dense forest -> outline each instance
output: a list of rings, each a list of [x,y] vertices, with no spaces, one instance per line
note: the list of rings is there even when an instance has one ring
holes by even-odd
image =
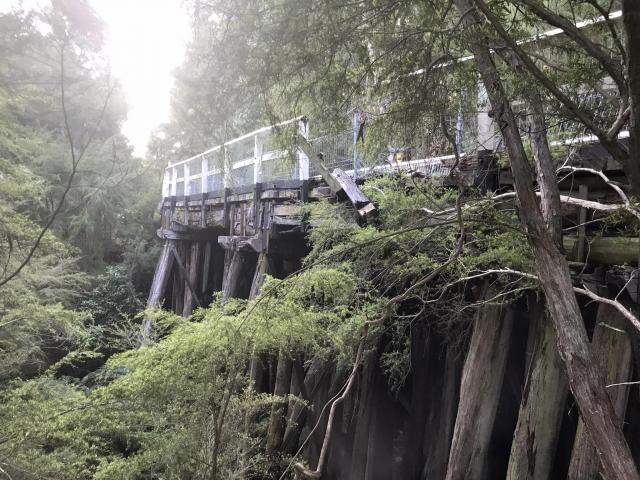
[[[640,5],[632,0],[373,0],[312,2],[297,0],[184,0],[192,31],[182,64],[175,70],[170,120],[156,128],[141,158],[121,131],[129,110],[122,86],[110,71],[105,45],[106,26],[87,0],[52,0],[39,10],[17,3],[0,16],[0,479],[574,479],[640,479],[640,333],[638,281],[640,205]],[[280,152],[288,178],[259,182],[257,134],[248,184],[231,184],[230,141],[250,131],[292,119],[312,133],[274,127],[265,150]],[[190,157],[198,160],[198,192],[191,191],[188,163],[171,166]],[[210,176],[224,175],[224,189],[205,191]],[[222,160],[215,164],[201,153],[219,144]]]

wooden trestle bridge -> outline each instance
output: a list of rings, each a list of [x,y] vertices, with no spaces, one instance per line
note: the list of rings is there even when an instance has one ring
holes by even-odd
[[[331,199],[344,202],[353,207],[354,215],[364,222],[377,211],[356,183],[354,170],[328,169],[327,159],[308,140],[308,121],[302,117],[255,131],[183,161],[171,164],[166,168],[160,205],[161,223],[158,233],[164,244],[154,277],[147,304],[149,308],[161,306],[183,316],[189,316],[196,307],[208,305],[214,292],[222,292],[223,301],[232,298],[251,298],[257,294],[266,273],[281,278],[296,270],[307,250],[303,217],[303,204],[321,199]],[[361,170],[361,174],[396,169],[418,171],[431,176],[446,176],[454,159],[451,155],[424,160],[402,161]],[[285,149],[267,148],[277,134],[287,128],[289,132],[290,145]]]
[[[396,170],[410,171],[425,176],[447,178],[455,161],[454,154],[421,159],[386,159],[363,167],[349,148],[309,139],[309,123],[305,117],[299,117],[243,135],[183,161],[172,163],[165,170],[162,199],[160,204],[161,224],[158,233],[164,244],[156,269],[147,304],[148,308],[161,307],[183,316],[189,316],[196,307],[209,305],[214,292],[221,292],[223,301],[232,298],[250,298],[257,295],[266,273],[280,279],[297,270],[308,248],[305,236],[304,204],[322,199],[345,202],[353,208],[354,214],[361,223],[377,213],[375,207],[357,186],[368,175]],[[494,168],[496,131],[487,113],[480,110],[472,121],[465,120],[470,136],[475,139],[475,148],[461,148],[460,164],[456,167],[457,181],[486,187],[492,190],[511,187],[510,170]],[[622,179],[621,169],[588,137],[575,138],[574,157],[579,164],[608,172],[612,180]],[[636,239],[592,238],[589,250],[589,260],[623,263],[628,261],[627,252],[637,252],[637,245],[618,244]],[[560,182],[561,194],[603,201],[611,194],[607,186],[590,178],[573,176]],[[573,235],[564,235],[565,249],[573,260],[584,261],[585,231],[584,225]],[[565,216],[572,224],[584,224],[586,210],[580,209]],[[564,139],[552,144],[567,144]]]

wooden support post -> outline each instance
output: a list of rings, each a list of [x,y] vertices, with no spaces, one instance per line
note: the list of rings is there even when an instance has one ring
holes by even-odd
[[[244,257],[242,253],[234,249],[225,251],[225,267],[222,290],[222,302],[224,303],[230,299],[237,295],[238,288],[241,280],[244,262]]]
[[[272,406],[269,421],[267,436],[266,448],[268,452],[273,452],[279,449],[282,443],[286,425],[285,418],[287,403],[283,398],[276,398]],[[279,397],[284,397],[288,395],[291,381],[292,367],[292,360],[286,352],[280,351],[278,357],[276,376],[276,381],[274,391],[274,396]]]
[[[309,158],[305,151],[298,151],[297,154],[298,171],[300,180],[308,180],[309,176]],[[299,135],[308,141],[309,138],[309,122],[307,118],[302,118],[299,122]]]
[[[250,294],[249,298],[255,298],[259,293],[261,288],[264,281],[265,276],[269,273],[269,261],[268,256],[266,252],[262,252],[258,254],[258,258],[254,275],[251,287]]]
[[[475,317],[472,337],[464,366],[460,391],[460,398],[446,476],[447,480],[482,479],[486,473],[487,455],[502,385],[513,326],[513,312],[509,309],[506,313],[502,307],[488,304],[480,307]],[[482,295],[484,299],[492,297],[490,288],[487,295]]]
[[[254,233],[257,234],[260,227],[260,212],[261,208],[262,184],[257,182],[254,186],[253,199],[253,218],[252,220],[254,228]]]
[[[250,291],[249,298],[252,299],[258,295],[264,280],[265,276],[269,271],[269,260],[266,252],[260,252],[258,256],[256,267]],[[258,354],[254,354],[250,363],[250,381],[255,391],[260,392],[259,386],[261,382],[260,381],[264,373],[264,355]]]
[[[184,245],[179,250],[175,248],[172,249],[178,270],[179,275],[174,278],[174,290],[177,287],[176,283],[179,285],[178,292],[173,292],[178,296],[177,301],[174,305],[174,312],[180,315],[184,315],[185,308],[184,301],[186,297],[185,292],[185,287],[190,290],[191,296],[198,306],[202,306],[193,283],[191,282],[190,277],[184,265],[183,260],[186,257]],[[175,280],[179,278],[178,283]]]
[[[632,370],[632,352],[629,336],[626,332],[627,326],[627,321],[618,310],[608,304],[599,304],[595,328],[591,347],[594,354],[594,359],[602,370],[604,380],[608,385],[629,382]],[[601,467],[598,455],[585,429],[582,419],[579,419],[567,480],[593,480],[601,478],[599,474]],[[624,420],[629,390],[629,385],[621,385],[608,388],[607,392],[612,402],[616,414],[621,425]]]
[[[456,419],[457,409],[462,368],[462,361],[455,343],[447,341],[443,374],[443,387],[439,396],[440,400],[436,406],[437,410],[435,414],[436,418],[437,428],[435,435],[430,435],[431,440],[430,444],[425,444],[426,450],[426,459],[421,478],[432,479],[441,479],[445,478]]]
[[[200,226],[204,228],[205,227],[207,226],[207,216],[205,199],[206,197],[205,193],[202,193],[201,201],[200,208],[201,206],[200,215]]]
[[[255,135],[254,138],[254,184],[259,184],[262,180],[262,167],[263,145],[263,138],[259,135]]]
[[[202,306],[201,302],[199,301],[196,286],[198,283],[198,273],[200,262],[200,256],[201,250],[199,242],[195,241],[191,243],[189,250],[188,263],[186,270],[187,279],[185,278],[186,287],[185,292],[185,297],[182,316],[187,317],[193,313],[194,305],[197,301],[198,306]]]
[[[166,240],[159,258],[156,267],[147,303],[147,309],[162,307],[172,268],[174,258],[172,254],[172,240]],[[142,336],[142,341],[144,344],[151,334],[151,320],[148,316],[143,319]]]
[[[358,406],[351,458],[351,465],[349,478],[356,479],[363,479],[367,478],[367,457],[369,452],[370,434],[372,427],[372,418],[375,406],[376,396],[376,392],[374,388],[375,382],[375,372],[378,359],[377,352],[372,350],[366,353],[363,359],[363,369],[359,387]]]
[[[209,293],[210,283],[209,281],[212,256],[212,245],[211,241],[207,240],[204,244],[202,276],[201,281],[201,293],[203,301],[206,305]]]
[[[172,311],[178,315],[182,315],[184,298],[184,290],[185,284],[183,275],[180,268],[182,264],[182,260],[184,257],[184,242],[177,242],[171,245],[171,250],[175,260],[173,272],[172,305]]]
[[[152,284],[147,302],[147,308],[156,308],[161,306],[168,283],[173,262],[172,250],[174,241],[170,240],[166,240],[156,266]]]
[[[557,350],[553,326],[542,304],[538,304],[530,319],[528,349],[531,355],[528,365],[524,389],[519,411],[518,420],[512,443],[508,469],[507,478],[527,480],[545,480],[551,477],[568,389],[567,381]]]
[[[209,170],[209,163],[207,158],[203,155],[201,157],[201,193],[203,194],[203,198],[204,198],[204,194],[207,193],[208,189],[207,180],[207,174]]]

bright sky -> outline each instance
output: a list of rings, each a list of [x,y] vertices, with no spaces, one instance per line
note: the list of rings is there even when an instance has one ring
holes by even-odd
[[[173,82],[172,70],[180,64],[184,54],[185,47],[191,35],[188,15],[182,4],[182,0],[89,0],[99,15],[103,18],[107,25],[105,49],[110,58],[113,75],[119,78],[125,91],[129,108],[128,118],[123,127],[123,133],[130,139],[137,155],[144,156],[152,130],[160,124],[168,120],[169,112],[169,97]],[[0,12],[10,10],[12,6],[22,3],[26,7],[37,7],[48,3],[48,0],[0,0]]]
[[[134,146],[136,155],[144,155],[147,143],[154,128],[168,119],[169,111],[169,95],[173,83],[172,70],[179,65],[183,57],[185,46],[190,37],[190,28],[187,13],[181,4],[181,0],[90,0],[95,9],[106,22],[108,30],[105,48],[111,59],[112,73],[122,81],[130,109],[127,121],[123,127],[123,133],[128,136]]]

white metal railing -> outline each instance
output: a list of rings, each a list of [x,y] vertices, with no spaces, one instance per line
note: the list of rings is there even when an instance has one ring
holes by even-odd
[[[162,191],[163,197],[199,194],[236,186],[259,183],[266,180],[285,179],[297,179],[304,180],[309,178],[309,159],[300,151],[295,151],[294,161],[290,162],[289,152],[280,148],[270,148],[268,142],[274,130],[298,123],[298,132],[307,139],[309,135],[309,121],[304,117],[297,117],[286,121],[259,129],[216,146],[185,160],[169,164],[165,169]]]

